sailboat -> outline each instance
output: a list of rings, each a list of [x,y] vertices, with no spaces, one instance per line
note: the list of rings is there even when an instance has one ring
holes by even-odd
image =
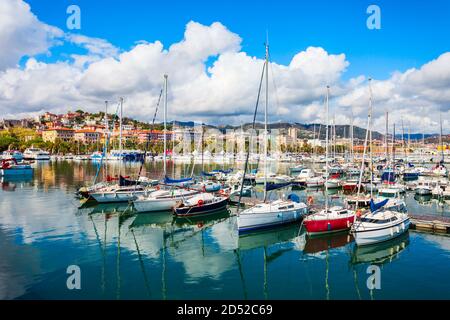
[[[268,139],[267,135],[268,95],[268,78],[269,56],[269,48],[267,42],[266,47],[265,62],[263,68],[256,107],[254,115],[253,128],[254,128],[259,97],[264,74],[265,74],[265,112],[264,135],[264,202],[256,205],[239,213],[237,219],[238,232],[241,233],[270,228],[294,222],[299,220],[308,213],[308,206],[300,201],[298,195],[292,194],[286,199],[281,199],[270,202],[266,202],[267,194],[267,159]],[[245,168],[241,186],[243,188],[250,149],[248,150]]]
[[[82,196],[88,196],[88,198],[92,198],[96,201],[100,203],[125,202],[132,200],[141,195],[145,195],[151,193],[153,190],[134,182],[129,181],[121,175],[121,170],[119,169],[119,183],[117,184],[110,185],[106,183],[95,184],[89,188],[80,189],[79,192]],[[123,103],[123,99],[121,96],[120,101],[120,128],[119,153],[122,153],[122,125]],[[103,154],[106,154],[107,148],[107,142],[105,142],[105,148]],[[119,168],[123,165],[121,163]],[[107,130],[109,129],[107,124]]]
[[[343,231],[349,229],[353,223],[355,218],[355,212],[351,210],[336,206],[329,208],[328,205],[328,185],[325,181],[326,196],[325,200],[325,209],[321,210],[306,217],[303,222],[305,226],[306,230],[309,235],[317,235]],[[329,86],[327,86],[326,103],[326,145],[326,180],[328,180],[328,138],[329,126],[328,122],[329,106]]]
[[[175,185],[191,181],[191,178],[175,180],[167,177],[166,158],[166,126],[167,104],[168,75],[164,75],[164,151],[163,155],[164,181],[167,184],[172,184],[172,188],[169,190],[165,190],[161,189],[146,195],[142,195],[133,200],[133,206],[137,212],[145,212],[166,211],[171,210],[176,206],[182,203],[182,201],[199,193],[200,191],[181,188]]]
[[[400,211],[394,206],[385,207],[389,204],[389,199],[385,199],[377,204],[372,199],[370,205],[370,211],[358,217],[351,229],[354,238],[357,245],[365,245],[377,243],[395,238],[408,230],[410,222],[408,214],[404,210]],[[371,132],[372,104],[372,98],[371,79],[369,79],[370,103],[367,130]],[[364,159],[367,143],[367,132],[364,147],[362,166],[364,165]],[[359,184],[361,184],[362,173],[361,172]],[[358,189],[358,193],[359,195],[360,187]]]

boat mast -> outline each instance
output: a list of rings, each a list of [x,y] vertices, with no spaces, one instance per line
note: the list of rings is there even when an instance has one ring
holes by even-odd
[[[353,111],[353,107],[351,107],[351,130],[350,134],[351,138],[351,160],[352,164],[354,160],[354,129],[353,125],[354,119]]]
[[[120,110],[119,127],[119,157],[122,157],[122,125],[123,107],[123,97],[120,97]]]
[[[164,171],[164,176],[168,175],[167,174],[166,169],[166,155],[167,141],[166,132],[167,128],[166,124],[167,118],[167,88],[168,76],[166,73],[164,76],[164,114],[163,118],[164,124],[163,134],[164,138],[164,143],[163,147],[164,147],[163,153]]]
[[[443,165],[444,163],[444,152],[442,136],[443,132],[442,127],[442,114],[440,111],[440,136],[439,140],[440,138],[441,154],[441,159]]]
[[[109,133],[108,113],[108,101],[105,101],[105,125],[104,144],[104,150],[102,158],[106,160],[107,155],[108,151]],[[107,178],[107,166],[105,162],[105,175]]]
[[[264,142],[265,140],[264,147],[264,202],[266,201],[267,195],[267,163],[268,141],[268,130],[267,126],[268,118],[267,112],[268,114],[268,75],[269,53],[269,47],[268,38],[267,36],[266,45],[266,51],[265,56],[266,54],[265,61],[266,59],[265,69],[266,67],[265,74],[266,80],[265,105],[265,115],[264,136]]]
[[[389,151],[388,148],[388,115],[388,111],[386,111],[385,114],[385,156],[387,162],[388,160]]]
[[[369,104],[369,110],[367,122],[366,133],[364,142],[363,153],[360,170],[360,174],[358,184],[357,193],[356,210],[358,210],[359,202],[359,195],[360,197],[362,179],[365,167],[365,157],[367,149],[368,136],[370,128],[372,113],[372,106],[371,99],[370,97]],[[371,88],[370,84],[371,82],[371,78],[369,78],[369,89],[371,93]]]
[[[369,105],[370,110],[370,114],[369,131],[369,141],[370,151],[370,179],[371,187],[370,194],[372,199],[373,197],[373,159],[372,140],[372,122],[373,102],[373,96],[371,84],[372,79],[369,79],[369,83],[370,101],[370,107]]]
[[[328,84],[327,86],[326,99],[326,152],[325,156],[326,164],[325,163],[326,171],[325,192],[325,211],[328,215],[328,151],[329,147],[328,143],[329,137],[329,94],[330,88]]]

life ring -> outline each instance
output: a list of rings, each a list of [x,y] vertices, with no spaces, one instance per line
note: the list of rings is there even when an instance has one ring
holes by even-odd
[[[312,196],[308,196],[307,201],[308,205],[312,205],[314,202],[314,198]]]
[[[205,202],[204,201],[202,199],[198,200],[198,204],[197,202],[198,206],[202,206],[204,203]]]

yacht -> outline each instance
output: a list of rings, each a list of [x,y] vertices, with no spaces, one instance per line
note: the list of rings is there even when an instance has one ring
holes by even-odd
[[[310,235],[319,235],[324,234],[344,231],[350,229],[354,221],[355,217],[355,212],[351,210],[341,207],[335,206],[328,209],[325,209],[310,215],[305,218],[303,222],[307,232]]]
[[[24,159],[37,160],[50,160],[50,156],[48,152],[38,148],[31,147],[31,148],[26,149],[24,153],[23,152],[23,157]]]

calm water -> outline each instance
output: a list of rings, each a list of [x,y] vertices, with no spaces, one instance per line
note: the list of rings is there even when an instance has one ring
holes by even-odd
[[[199,220],[173,220],[170,213],[146,214],[137,215],[127,214],[127,204],[115,205],[101,205],[81,208],[73,195],[78,186],[93,179],[97,168],[92,163],[61,162],[37,163],[34,177],[28,181],[3,181],[0,193],[0,299],[395,299],[450,299],[450,237],[412,231],[393,241],[365,248],[356,248],[352,239],[345,234],[325,238],[307,239],[299,232],[300,224],[273,231],[238,237],[234,212],[224,212]],[[417,202],[412,194],[407,196],[409,210],[415,213],[450,216],[449,205],[439,205],[433,201]],[[367,290],[367,266],[375,264],[381,267],[381,290]],[[66,286],[68,265],[78,265],[81,269],[81,290],[68,290]],[[176,176],[189,175],[191,170],[186,166],[168,167]],[[161,165],[148,164],[146,171],[160,177]],[[321,201],[323,192],[307,191]],[[129,173],[138,171],[135,164],[124,169]],[[118,167],[111,167],[107,170],[112,174],[118,173]],[[306,191],[296,191],[305,200]],[[340,203],[339,195],[334,195],[333,202]],[[287,168],[279,167],[281,172]]]

